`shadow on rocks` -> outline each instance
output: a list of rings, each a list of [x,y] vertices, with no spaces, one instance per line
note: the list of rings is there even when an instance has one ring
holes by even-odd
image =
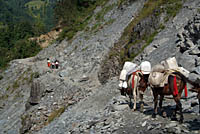
[[[159,107],[158,108],[158,114],[156,115],[161,116],[162,116],[162,112],[167,112],[166,113],[166,117],[171,119],[172,116],[175,109],[174,106],[169,105],[167,106],[163,106],[163,111],[161,111]],[[146,109],[143,113],[146,115],[152,115],[154,113],[154,109],[153,108],[150,108]]]
[[[200,130],[200,126],[199,128],[200,124],[200,118],[192,120],[184,122],[189,124],[189,127],[188,127],[190,131],[196,131]]]

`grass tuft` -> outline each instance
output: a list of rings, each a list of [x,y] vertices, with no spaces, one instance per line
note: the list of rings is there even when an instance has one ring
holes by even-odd
[[[49,123],[54,120],[54,119],[58,117],[65,111],[65,107],[63,106],[60,107],[60,108],[52,112],[48,118],[47,123]]]

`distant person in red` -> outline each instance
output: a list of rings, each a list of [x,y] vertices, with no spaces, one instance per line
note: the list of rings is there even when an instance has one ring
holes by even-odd
[[[59,65],[59,61],[57,60],[55,60],[55,68],[58,69]]]
[[[51,67],[51,62],[49,58],[47,58],[47,66],[50,67]]]

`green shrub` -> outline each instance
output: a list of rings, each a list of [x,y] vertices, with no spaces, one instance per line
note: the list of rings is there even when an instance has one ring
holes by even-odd
[[[0,74],[0,80],[4,79],[3,78],[2,74],[1,76]]]
[[[32,26],[29,22],[23,21],[15,24],[10,23],[0,28],[0,69],[4,69],[11,60],[16,59],[25,58],[29,57],[34,56],[41,50],[40,46],[34,41],[29,40],[29,38],[33,36],[34,34],[33,32],[34,30]]]

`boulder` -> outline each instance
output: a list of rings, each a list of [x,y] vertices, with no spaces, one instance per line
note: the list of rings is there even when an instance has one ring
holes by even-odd
[[[35,105],[33,104],[38,104],[43,94],[43,90],[44,92],[42,84],[38,81],[33,81],[31,87],[30,95],[29,99],[29,103]]]

